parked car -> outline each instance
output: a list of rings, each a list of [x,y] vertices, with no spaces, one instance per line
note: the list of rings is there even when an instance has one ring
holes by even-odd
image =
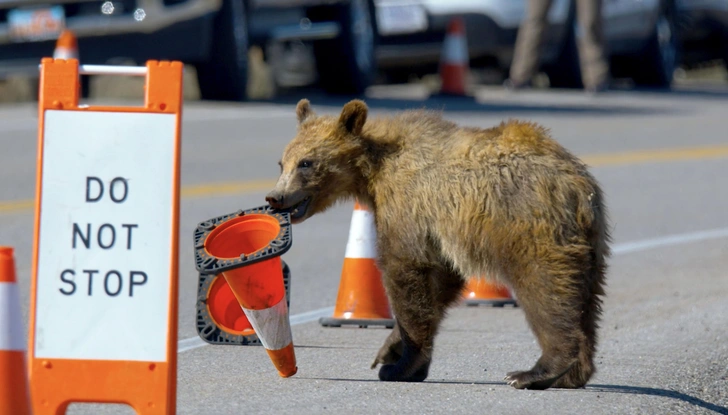
[[[313,42],[321,85],[331,93],[359,93],[371,82],[376,70],[374,56],[377,34],[373,0],[78,0],[2,0],[0,7],[0,76],[18,72],[33,73],[42,57],[52,56],[57,36],[63,28],[71,29],[77,37],[82,62],[88,64],[105,64],[116,58],[131,59],[139,63],[152,59],[180,60],[196,67],[202,99],[227,100],[242,100],[246,98],[248,63],[248,48],[252,45],[264,46],[272,42],[300,39]]]
[[[396,71],[401,68],[418,64],[433,64],[439,60],[447,23],[453,16],[464,16],[466,23],[466,31],[471,61],[489,63],[506,72],[510,66],[519,24],[525,16],[526,0],[377,0],[376,4],[381,43],[377,56],[379,65],[383,71]],[[677,23],[679,16],[674,0],[603,0],[604,27],[612,71],[615,76],[633,78],[638,85],[668,86],[679,59],[680,43]],[[555,0],[550,11],[541,60],[541,68],[549,76],[550,84],[556,87],[581,87],[576,43],[579,35],[574,2],[569,0]]]

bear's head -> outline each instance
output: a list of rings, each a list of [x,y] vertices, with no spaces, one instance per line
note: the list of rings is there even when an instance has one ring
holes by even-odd
[[[368,110],[366,104],[359,100],[352,100],[344,106],[339,116],[318,116],[312,109],[308,100],[302,98],[297,105],[296,112],[298,123],[297,134],[284,150],[280,161],[281,173],[275,187],[266,197],[266,201],[275,209],[291,211],[291,223],[300,223],[313,215],[324,211],[340,200],[355,194],[362,184],[361,160],[365,155],[365,146],[361,137]]]

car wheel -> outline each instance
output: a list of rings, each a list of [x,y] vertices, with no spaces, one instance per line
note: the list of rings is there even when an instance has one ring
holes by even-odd
[[[248,29],[246,12],[243,0],[223,0],[222,6],[213,23],[211,51],[208,61],[196,64],[196,68],[201,98],[207,100],[244,101],[247,97],[248,63]]]
[[[350,0],[344,4],[326,7],[308,9],[308,16],[313,22],[328,21],[334,21],[340,24],[341,31],[338,38],[315,41],[314,46],[319,83],[326,92],[340,94],[361,94],[373,81],[376,74],[375,49],[377,42],[377,32],[373,0]]]
[[[643,53],[633,67],[633,80],[637,85],[659,87],[669,87],[672,82],[674,72],[677,66],[679,49],[678,42],[677,26],[675,22],[675,15],[671,7],[663,7],[654,25],[652,34]]]
[[[725,68],[728,69],[728,27],[726,27],[723,32],[723,36],[721,44],[723,49],[722,48],[721,54],[722,52],[723,63]],[[726,76],[726,81],[728,81],[728,76]]]

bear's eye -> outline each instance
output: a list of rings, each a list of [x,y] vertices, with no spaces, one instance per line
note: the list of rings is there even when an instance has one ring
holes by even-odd
[[[299,168],[308,168],[312,167],[313,163],[312,161],[308,160],[303,160],[299,162],[298,167]]]

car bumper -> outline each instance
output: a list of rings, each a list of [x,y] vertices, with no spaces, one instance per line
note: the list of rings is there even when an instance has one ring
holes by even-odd
[[[197,18],[172,25],[151,33],[138,32],[100,36],[89,36],[78,38],[79,60],[85,64],[106,64],[115,59],[130,59],[142,64],[149,59],[168,60],[178,60],[188,63],[206,60],[212,40],[212,25],[215,14],[208,14]],[[37,73],[41,58],[53,56],[55,41],[16,43],[0,45],[0,77],[6,77],[13,74],[30,74]]]
[[[170,1],[160,0],[124,0],[117,2],[125,7],[116,8],[114,13],[108,15],[101,13],[101,6],[104,2],[100,0],[92,0],[85,2],[66,0],[54,0],[53,4],[63,5],[65,13],[65,28],[72,30],[77,38],[135,34],[147,34],[154,33],[169,27],[198,19],[215,12],[220,8],[223,0],[174,0]],[[17,42],[12,39],[8,19],[8,12],[13,9],[47,5],[49,0],[7,0],[0,3],[0,45],[12,44]],[[143,10],[143,19],[134,18],[134,13],[139,9]],[[34,42],[22,42],[26,44]]]

